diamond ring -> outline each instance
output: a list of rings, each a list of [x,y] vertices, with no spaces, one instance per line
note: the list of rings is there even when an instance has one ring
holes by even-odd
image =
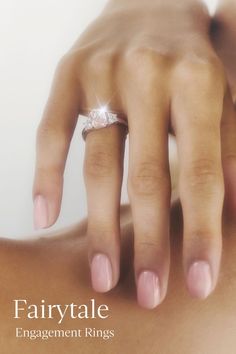
[[[113,112],[108,110],[106,106],[105,106],[98,109],[95,109],[89,112],[88,117],[85,123],[82,133],[83,139],[85,140],[87,135],[90,131],[108,127],[109,126],[115,124],[119,124],[123,125],[127,128],[128,128],[128,124],[126,120],[118,116],[118,113]]]

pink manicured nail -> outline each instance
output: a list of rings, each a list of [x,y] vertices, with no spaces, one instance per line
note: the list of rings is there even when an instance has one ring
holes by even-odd
[[[192,264],[189,270],[187,278],[187,282],[188,288],[192,296],[197,297],[201,299],[205,299],[210,293],[212,288],[212,284],[211,271],[210,267],[208,263],[204,261],[197,261]]]
[[[156,307],[160,302],[160,289],[159,280],[157,276],[154,272],[148,271],[143,271],[140,275],[138,279],[137,289],[138,303],[143,307],[148,309],[152,309]]]
[[[110,261],[106,255],[100,254],[96,254],[93,258],[91,265],[91,273],[92,285],[95,291],[103,293],[108,291],[111,290],[112,286],[112,269]]]
[[[36,197],[34,201],[34,225],[36,230],[46,228],[48,227],[48,207],[47,202],[45,198],[39,195],[39,196]]]

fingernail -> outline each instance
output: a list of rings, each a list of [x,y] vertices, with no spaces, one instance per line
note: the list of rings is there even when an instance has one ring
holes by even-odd
[[[201,299],[205,299],[210,293],[212,288],[212,284],[211,271],[210,267],[208,263],[204,261],[197,261],[192,264],[189,270],[187,278],[187,282],[188,288],[192,296],[197,297]]]
[[[154,272],[148,271],[143,271],[140,275],[138,279],[137,289],[138,303],[143,307],[148,309],[152,309],[156,307],[160,302],[160,287],[159,280],[157,276]]]
[[[47,202],[45,198],[39,195],[39,196],[36,197],[34,201],[34,225],[36,230],[41,229],[48,227],[48,207]]]
[[[108,291],[111,290],[112,286],[112,269],[111,264],[109,259],[106,255],[100,254],[98,254],[93,257],[91,265],[91,273],[92,285],[95,291],[103,293]]]

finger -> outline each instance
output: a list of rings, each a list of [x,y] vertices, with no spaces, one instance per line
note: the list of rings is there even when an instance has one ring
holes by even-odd
[[[222,157],[224,174],[225,186],[225,195],[226,205],[231,214],[235,216],[236,214],[236,113],[231,96],[229,89],[224,100],[224,108],[221,129],[222,151]]]
[[[129,178],[128,187],[133,219],[135,239],[134,237],[135,253],[135,269],[138,301],[140,305],[146,308],[154,308],[164,299],[167,289],[170,259],[169,250],[169,220],[170,198],[170,178],[168,160],[168,125],[167,98],[161,97],[153,105],[153,100],[146,105],[147,99],[143,99],[141,106],[136,103],[140,100],[135,100],[135,106],[130,103],[129,110],[129,125],[130,141],[129,164]]]
[[[87,136],[86,141],[86,150],[84,168],[85,183],[87,192],[88,210],[88,228],[87,232],[89,239],[89,259],[91,270],[91,279],[94,290],[101,292],[106,292],[115,286],[119,278],[120,240],[120,217],[119,213],[120,207],[120,198],[123,170],[123,162],[125,135],[125,129],[121,126],[111,126],[106,128],[95,131],[91,131]]]
[[[221,223],[224,191],[221,155],[220,123],[222,112],[224,91],[218,81],[214,82],[208,73],[200,71],[195,74],[187,71],[188,77],[184,77],[183,84],[173,98],[173,114],[178,147],[180,167],[180,178],[179,187],[184,219],[184,266],[188,288],[191,294],[199,298],[205,298],[211,293],[216,285],[220,263],[222,242]]]
[[[43,117],[38,129],[37,136],[36,161],[34,184],[33,190],[34,208],[34,221],[36,229],[47,228],[55,222],[58,216],[60,209],[62,194],[64,169],[71,139],[77,121],[79,101],[78,92],[79,89],[72,60],[64,59],[59,65],[56,72],[51,92]]]

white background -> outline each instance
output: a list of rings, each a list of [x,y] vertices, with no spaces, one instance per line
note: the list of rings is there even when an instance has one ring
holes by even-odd
[[[36,235],[33,230],[31,193],[33,177],[35,153],[35,133],[47,97],[55,67],[60,57],[64,54],[90,21],[99,14],[107,0],[20,0],[0,0],[0,237],[6,237],[19,238],[28,235]],[[72,143],[65,175],[65,185],[62,209],[56,228],[71,224],[86,215],[86,202],[82,174],[82,165],[84,145],[80,135],[81,125],[78,125]],[[213,10],[217,0],[208,0],[209,6]],[[125,189],[123,193],[125,199]]]

